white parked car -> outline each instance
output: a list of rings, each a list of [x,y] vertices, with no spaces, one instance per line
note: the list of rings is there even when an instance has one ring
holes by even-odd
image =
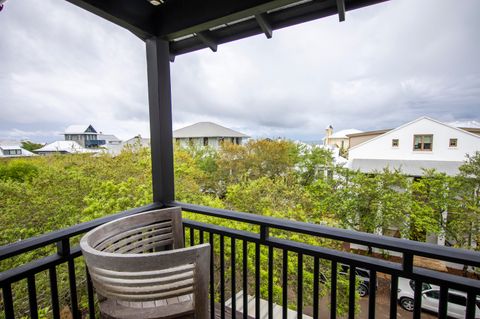
[[[447,298],[448,302],[447,311],[447,315],[452,318],[465,318],[466,312],[467,293],[449,289]],[[398,284],[398,300],[402,308],[408,311],[414,311],[414,296],[415,282],[412,280],[400,277]],[[439,286],[431,285],[423,282],[422,287],[422,298],[421,305],[422,309],[428,310],[437,313],[439,308],[440,288]],[[480,318],[480,299],[477,299],[476,305],[475,318]]]

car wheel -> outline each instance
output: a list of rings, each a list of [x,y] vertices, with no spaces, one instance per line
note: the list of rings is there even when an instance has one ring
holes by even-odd
[[[360,297],[366,297],[364,296],[368,295],[368,287],[364,286],[365,285],[360,285],[358,288],[358,290]]]
[[[414,309],[414,300],[410,298],[406,297],[400,299],[400,304],[402,308],[408,311],[412,312]]]

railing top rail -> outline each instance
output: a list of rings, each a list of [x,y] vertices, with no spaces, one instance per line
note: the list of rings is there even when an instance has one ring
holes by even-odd
[[[60,241],[63,239],[72,237],[86,232],[98,226],[119,218],[155,209],[161,208],[163,206],[158,203],[154,203],[148,205],[132,209],[100,218],[90,221],[78,224],[73,226],[48,233],[9,244],[0,247],[0,261],[20,254],[29,251],[49,245]]]
[[[273,217],[213,208],[174,201],[168,204],[168,206],[178,206],[187,211],[220,218],[228,219],[261,226],[300,233],[353,243],[368,246],[400,252],[405,254],[414,255],[437,259],[480,267],[480,253],[473,251],[463,249],[448,247],[379,235],[350,230],[336,228],[320,225],[277,218]]]

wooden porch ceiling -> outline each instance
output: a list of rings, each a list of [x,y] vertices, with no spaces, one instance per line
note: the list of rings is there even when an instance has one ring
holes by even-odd
[[[340,22],[345,19],[345,11],[352,10],[388,0],[236,0],[167,0],[159,5],[152,5],[148,0],[66,0],[72,3],[129,30],[144,40],[154,37],[169,41],[171,57],[182,54],[206,48],[216,51],[217,45],[263,33],[270,39],[274,30],[317,19],[338,13]]]

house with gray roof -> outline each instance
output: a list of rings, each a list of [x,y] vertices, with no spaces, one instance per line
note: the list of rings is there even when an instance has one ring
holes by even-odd
[[[183,147],[190,145],[203,146],[207,146],[217,149],[224,142],[228,142],[233,144],[240,145],[249,137],[247,135],[211,122],[199,122],[192,125],[181,128],[177,130],[173,131],[173,137],[176,143]]]

